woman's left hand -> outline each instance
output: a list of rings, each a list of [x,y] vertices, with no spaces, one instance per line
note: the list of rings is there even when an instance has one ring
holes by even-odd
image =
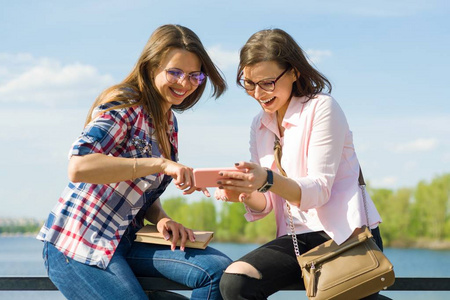
[[[215,200],[220,200],[226,202],[243,202],[242,199],[241,195],[241,193],[229,190],[216,188],[218,189],[215,190],[214,197],[217,199]],[[242,195],[246,195],[244,194],[242,194]]]
[[[247,162],[240,162],[235,164],[236,168],[245,170],[242,172],[224,171],[222,175],[225,178],[218,181],[219,189],[224,189],[232,191],[235,193],[245,194],[249,195],[256,190],[262,186],[263,186],[267,179],[267,172],[264,168],[259,165],[255,163]]]
[[[181,224],[176,222],[169,218],[161,218],[157,223],[157,228],[160,233],[162,233],[165,239],[168,240],[172,238],[171,250],[174,251],[176,247],[178,241],[181,237],[180,246],[180,250],[183,251],[185,250],[185,245],[188,239],[192,242],[195,242],[195,237],[193,231],[190,229],[185,227]]]

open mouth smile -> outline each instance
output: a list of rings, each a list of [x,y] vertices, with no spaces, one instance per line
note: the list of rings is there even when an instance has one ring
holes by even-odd
[[[275,99],[277,97],[272,97],[272,98],[265,100],[259,100],[259,102],[263,104],[267,104]]]
[[[186,93],[186,91],[174,90],[176,89],[171,88],[170,90],[175,94],[179,96],[184,96]]]
[[[182,91],[173,89],[171,88],[170,90],[179,96],[184,96],[186,93],[186,91]]]

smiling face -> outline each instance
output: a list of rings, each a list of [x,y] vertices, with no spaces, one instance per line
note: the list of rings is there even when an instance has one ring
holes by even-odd
[[[170,49],[161,62],[160,67],[155,70],[154,75],[154,83],[156,88],[165,100],[164,111],[168,111],[172,105],[178,105],[182,103],[184,99],[190,95],[196,90],[198,86],[192,85],[187,74],[200,71],[201,69],[201,62],[197,55],[188,51],[181,49],[175,49]],[[166,76],[166,69],[171,69],[174,68],[182,70],[186,75],[185,77],[177,82],[173,83],[168,82]]]
[[[293,69],[287,71],[284,75],[279,78],[275,85],[275,89],[271,92],[266,91],[257,85],[253,91],[247,91],[248,94],[258,101],[265,112],[272,113],[278,112],[279,116],[283,117],[289,104],[293,83],[296,79]],[[264,61],[244,67],[243,72],[243,78],[251,81],[255,83],[262,81],[272,81],[282,74],[285,69],[281,68],[275,61]]]

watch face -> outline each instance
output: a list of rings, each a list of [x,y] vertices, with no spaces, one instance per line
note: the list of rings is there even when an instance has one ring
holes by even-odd
[[[263,192],[267,192],[270,188],[272,186],[265,186],[259,190],[261,191],[259,192],[265,193]]]
[[[265,183],[267,184],[265,184],[259,189],[258,190],[258,191],[263,193],[269,190],[272,186],[272,184],[268,182]]]

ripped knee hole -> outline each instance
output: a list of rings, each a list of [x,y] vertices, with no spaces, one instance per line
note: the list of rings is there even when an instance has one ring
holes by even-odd
[[[261,279],[262,277],[261,273],[253,266],[248,263],[237,261],[239,262],[232,263],[225,271],[225,273],[239,275],[244,275],[248,277],[257,279]]]

